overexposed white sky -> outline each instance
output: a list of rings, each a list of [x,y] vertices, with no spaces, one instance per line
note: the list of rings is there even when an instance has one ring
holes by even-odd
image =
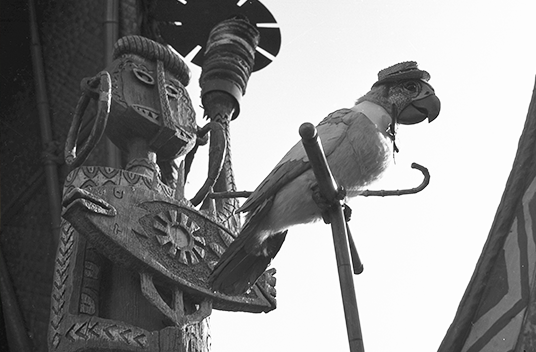
[[[432,183],[418,195],[382,198],[359,197],[349,202],[354,211],[350,226],[365,268],[364,273],[354,278],[366,352],[400,351],[427,352],[437,350],[453,318],[487,237],[509,175],[528,109],[536,74],[536,51],[534,43],[536,5],[529,1],[339,0],[335,1],[263,0],[276,19],[282,31],[282,49],[273,64],[252,75],[241,105],[241,114],[231,125],[234,170],[239,190],[253,190],[294,143],[299,139],[298,128],[304,122],[317,123],[332,111],[352,106],[354,101],[369,90],[379,70],[398,62],[412,60],[431,74],[431,83],[442,103],[441,112],[436,122],[398,128],[396,161],[374,188],[397,189],[414,187],[421,182],[421,174],[409,167],[413,161],[428,167]],[[213,312],[211,319],[212,350],[216,352],[241,351],[349,351],[330,226],[319,223],[292,228],[282,249],[271,265],[277,269],[277,309],[267,314]],[[187,191],[192,196],[199,187],[194,175],[202,182],[206,174],[206,148],[198,151]],[[201,70],[191,64],[193,79],[188,89],[196,107],[200,106],[198,80]],[[203,126],[202,110],[197,108],[198,124]]]

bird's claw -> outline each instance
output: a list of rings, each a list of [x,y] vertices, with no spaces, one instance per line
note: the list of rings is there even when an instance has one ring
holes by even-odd
[[[331,200],[326,199],[321,193],[317,184],[312,187],[312,197],[317,206],[320,208],[323,221],[327,224],[331,223],[329,212],[332,207],[340,204],[339,201],[343,200],[346,196],[346,190],[341,186],[338,187],[335,197]],[[345,218],[349,222],[351,215],[351,209],[344,203],[343,207]]]
[[[313,200],[316,204],[320,210],[323,220],[326,224],[330,224],[330,220],[329,211],[333,203],[328,201],[321,193],[319,189],[319,186],[317,184],[312,187],[312,196]]]
[[[346,191],[344,187],[343,186],[339,186],[337,190],[336,199],[337,200],[342,200],[346,198]]]

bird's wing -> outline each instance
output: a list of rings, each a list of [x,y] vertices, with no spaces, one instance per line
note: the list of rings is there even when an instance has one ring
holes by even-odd
[[[289,151],[255,190],[246,201],[238,210],[238,212],[249,212],[261,205],[267,199],[273,196],[284,186],[310,168],[309,162],[301,141],[298,141]],[[322,141],[322,145],[326,156],[329,156],[339,144],[353,118],[357,113],[349,109],[340,109],[327,116],[317,127],[318,133]]]
[[[357,121],[358,116],[363,114],[350,109],[341,109],[334,112],[329,115],[317,125],[317,130],[318,136],[321,142],[324,153],[327,159],[334,152],[341,143],[341,142],[346,136],[350,127],[352,126],[353,122]]]
[[[300,152],[300,145],[296,144],[289,152],[276,166],[248,198],[244,204],[238,209],[238,212],[249,212],[261,205],[265,200],[270,198],[278,192],[282,187],[290,182],[308,169],[309,165],[304,151]]]

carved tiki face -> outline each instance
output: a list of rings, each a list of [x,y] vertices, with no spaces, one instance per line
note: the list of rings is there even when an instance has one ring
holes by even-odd
[[[159,158],[166,160],[173,159],[185,154],[192,149],[195,142],[195,134],[196,128],[195,115],[190,98],[184,86],[179,80],[178,75],[166,68],[164,62],[150,59],[134,53],[124,53],[114,60],[107,69],[112,79],[112,101],[108,123],[107,134],[114,144],[127,153],[134,145],[147,147],[151,151],[156,152]]]

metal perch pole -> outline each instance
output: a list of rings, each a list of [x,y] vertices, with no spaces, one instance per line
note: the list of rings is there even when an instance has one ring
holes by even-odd
[[[320,192],[327,200],[333,200],[339,205],[331,207],[329,215],[330,217],[340,284],[347,329],[349,344],[351,352],[364,352],[364,347],[357,304],[353,279],[352,266],[348,249],[348,237],[346,229],[346,223],[343,213],[342,206],[338,197],[337,185],[331,173],[329,168],[317,134],[316,128],[311,123],[305,123],[300,126],[299,132],[302,138],[302,142],[317,180]]]

